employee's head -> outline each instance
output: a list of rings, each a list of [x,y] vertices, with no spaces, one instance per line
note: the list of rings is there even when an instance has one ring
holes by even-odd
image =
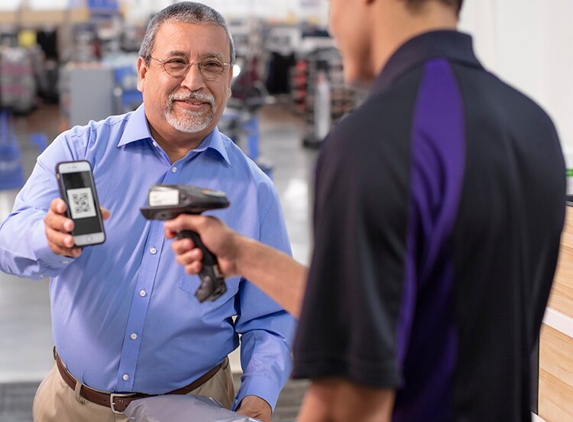
[[[142,92],[147,116],[153,130],[168,141],[170,136],[180,137],[181,133],[193,134],[194,138],[201,139],[209,133],[217,124],[230,95],[230,85],[232,77],[232,65],[235,59],[235,51],[232,38],[225,20],[218,12],[200,3],[180,2],[165,8],[151,19],[139,52],[138,67],[138,89]]]
[[[406,40],[422,32],[439,29],[455,29],[463,0],[330,0],[329,29],[339,48],[344,62],[345,78],[348,83],[356,85],[368,85],[379,73],[392,53]]]

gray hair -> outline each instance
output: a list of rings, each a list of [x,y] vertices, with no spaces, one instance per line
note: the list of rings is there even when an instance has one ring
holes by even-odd
[[[144,59],[148,66],[150,62],[150,57],[154,47],[155,38],[158,30],[161,25],[167,22],[175,22],[201,24],[214,24],[223,28],[229,38],[230,52],[230,62],[233,64],[236,58],[236,54],[233,39],[228,26],[225,20],[219,12],[203,4],[194,2],[179,2],[163,9],[157,14],[153,16],[150,20],[138,54]]]

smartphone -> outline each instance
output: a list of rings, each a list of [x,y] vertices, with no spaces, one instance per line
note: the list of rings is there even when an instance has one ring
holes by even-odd
[[[100,244],[104,242],[106,238],[98,199],[90,163],[87,161],[82,160],[78,161],[61,162],[56,165],[56,174],[61,197],[67,203],[67,216],[74,221],[74,227],[72,234],[76,246],[80,247],[84,246]]]

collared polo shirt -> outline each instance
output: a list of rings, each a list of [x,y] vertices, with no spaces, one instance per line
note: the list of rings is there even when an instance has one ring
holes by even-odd
[[[324,143],[316,169],[314,225],[315,247],[294,352],[296,378],[343,377],[359,384],[396,390],[393,421],[530,421],[530,356],[537,337],[554,274],[565,210],[565,168],[559,141],[552,121],[538,105],[484,69],[473,53],[471,36],[454,31],[434,31],[410,39],[395,52],[375,82],[366,101],[335,127]]]

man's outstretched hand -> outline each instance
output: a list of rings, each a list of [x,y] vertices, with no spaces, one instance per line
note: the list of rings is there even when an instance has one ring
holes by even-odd
[[[50,206],[44,218],[45,232],[49,248],[56,254],[68,257],[75,258],[80,256],[82,249],[75,246],[71,233],[74,228],[74,222],[66,216],[67,205],[62,199],[56,198],[50,204]],[[110,213],[107,209],[101,208],[102,219],[105,220],[110,217]]]

